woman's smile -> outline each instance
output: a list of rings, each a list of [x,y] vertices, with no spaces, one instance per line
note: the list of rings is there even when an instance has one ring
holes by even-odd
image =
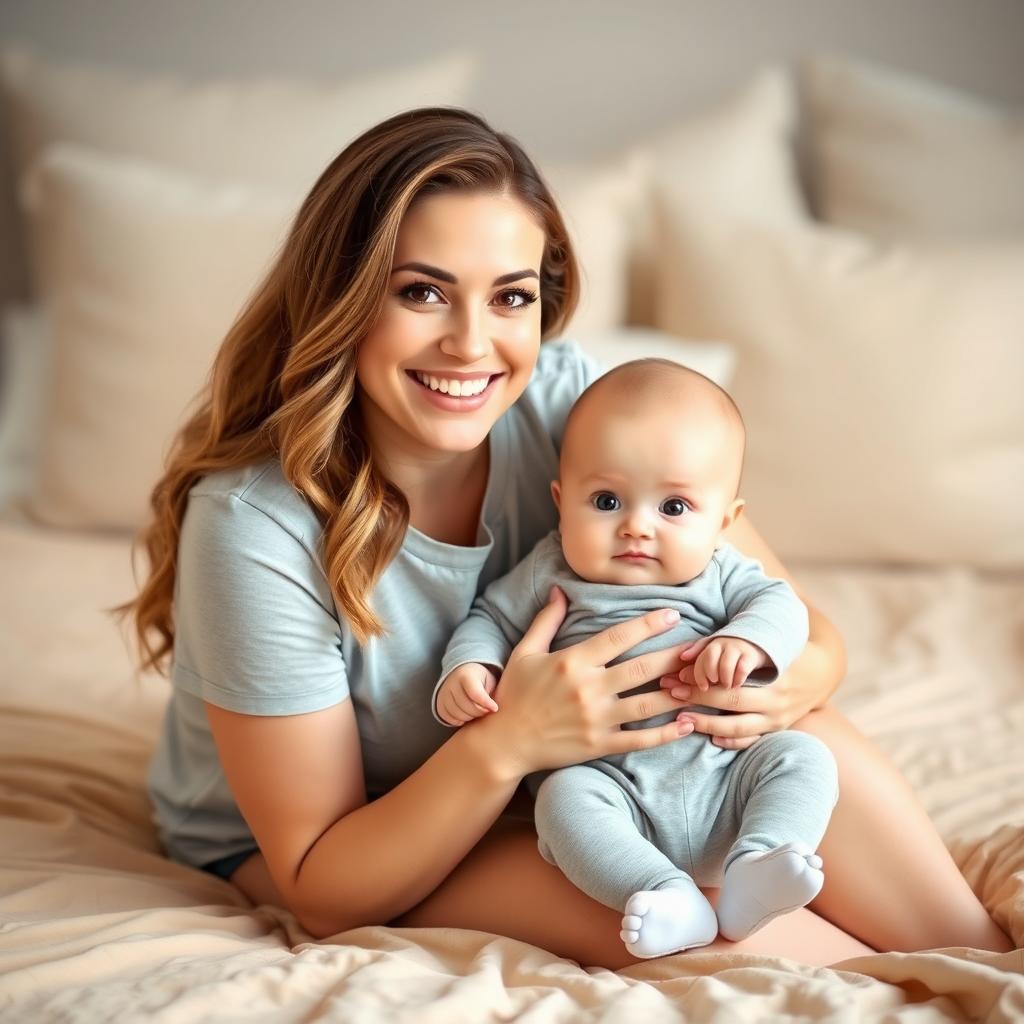
[[[457,373],[447,370],[443,376],[426,371],[410,370],[405,372],[422,398],[434,406],[447,411],[470,412],[481,408],[489,399],[494,392],[496,383],[503,377],[504,373]]]

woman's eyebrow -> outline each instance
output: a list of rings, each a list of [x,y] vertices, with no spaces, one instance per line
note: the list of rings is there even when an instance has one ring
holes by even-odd
[[[392,274],[405,270],[413,270],[436,278],[451,284],[458,284],[457,278],[452,274],[439,268],[419,262],[409,262],[393,269]],[[492,287],[507,283],[531,276],[539,279],[538,273],[531,269],[524,269],[500,276],[492,282]]]

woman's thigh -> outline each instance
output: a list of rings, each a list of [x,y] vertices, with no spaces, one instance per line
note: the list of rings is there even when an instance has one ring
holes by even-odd
[[[479,930],[518,939],[585,965],[616,969],[641,962],[628,953],[619,935],[622,913],[597,903],[580,891],[538,853],[536,832],[529,823],[500,819],[432,895],[390,923],[394,927],[454,927]],[[698,951],[743,952],[782,956],[818,967],[874,951],[808,910],[799,910],[776,919],[744,941],[734,943],[721,939]],[[712,903],[717,899],[717,890],[706,890]]]
[[[995,924],[965,880],[924,809],[902,775],[880,750],[834,709],[827,706],[804,717],[793,727],[816,735],[831,748],[839,768],[839,799],[819,850],[824,862],[825,886],[810,908],[880,950],[910,951],[959,945],[1001,951],[1013,948],[1011,941]]]

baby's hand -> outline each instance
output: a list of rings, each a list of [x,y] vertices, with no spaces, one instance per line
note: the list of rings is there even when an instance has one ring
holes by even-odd
[[[751,642],[739,638],[717,636],[701,638],[684,647],[680,655],[683,661],[694,661],[694,681],[700,691],[706,691],[712,683],[728,688],[741,686],[754,670],[772,665],[767,653]]]
[[[446,677],[438,691],[436,704],[439,717],[449,725],[460,726],[471,720],[498,710],[498,706],[491,696],[499,682],[495,673],[484,665],[473,663],[466,663],[456,668]]]

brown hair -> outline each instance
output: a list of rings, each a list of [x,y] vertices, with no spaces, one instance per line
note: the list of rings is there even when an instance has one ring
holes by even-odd
[[[190,488],[205,474],[279,456],[285,479],[307,498],[323,527],[320,556],[338,608],[360,643],[385,631],[369,604],[369,593],[402,544],[410,509],[403,493],[383,476],[374,463],[359,420],[355,366],[358,346],[381,314],[401,220],[416,199],[443,192],[480,191],[508,194],[520,199],[545,229],[546,241],[540,270],[541,340],[560,334],[577,306],[580,274],[566,228],[546,183],[518,143],[473,112],[454,107],[426,107],[399,113],[356,137],[324,170],[303,202],[277,258],[226,334],[194,412],[174,438],[162,476],[151,493],[152,521],[136,536],[133,548],[145,546],[150,572],[135,599],[110,610],[118,616],[133,615],[142,668],[165,669],[174,641],[173,598],[178,542]]]

